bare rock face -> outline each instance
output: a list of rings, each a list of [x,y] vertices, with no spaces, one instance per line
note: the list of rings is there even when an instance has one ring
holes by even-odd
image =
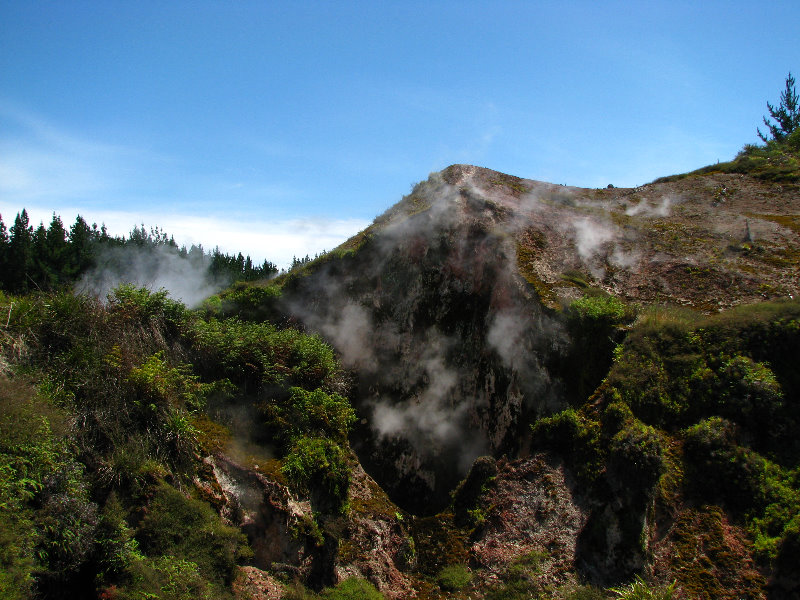
[[[252,469],[247,469],[221,454],[207,460],[212,463],[214,474],[224,496],[223,517],[243,530],[247,535],[254,553],[253,563],[255,567],[285,572],[296,577],[307,578],[311,572],[315,549],[304,534],[305,527],[313,518],[310,502],[294,498],[287,487]]]
[[[218,487],[217,505],[221,506],[223,517],[243,530],[248,536],[254,555],[251,566],[242,570],[236,582],[245,597],[252,592],[256,598],[281,598],[279,586],[265,571],[281,573],[304,582],[312,588],[335,584],[351,576],[369,580],[388,598],[411,598],[414,594],[410,582],[402,570],[412,568],[414,559],[413,544],[397,508],[375,482],[357,463],[354,468],[348,495],[350,510],[344,515],[314,515],[310,501],[295,497],[286,486],[255,470],[243,467],[224,455],[219,454],[205,460],[211,465]]]
[[[415,558],[412,541],[396,508],[377,484],[361,467],[357,466],[354,471],[349,492],[350,510],[347,521],[348,536],[341,542],[335,562],[335,579],[339,581],[352,577],[367,579],[377,587],[389,599],[411,598],[415,596],[410,580],[403,571],[413,567]]]
[[[537,553],[542,555],[540,584],[558,586],[568,583],[574,573],[578,537],[588,518],[588,510],[571,485],[562,465],[549,463],[542,454],[524,459],[511,461],[498,461],[497,474],[493,483],[479,499],[478,506],[483,523],[477,531],[471,550],[472,561],[492,574],[501,573],[511,564],[522,556]]]
[[[284,596],[284,587],[274,578],[264,571],[252,566],[239,567],[235,580],[232,585],[234,596],[237,600],[281,600]]]
[[[361,462],[398,504],[417,514],[433,514],[447,505],[449,494],[479,455],[515,452],[530,416],[550,412],[562,406],[561,384],[550,376],[547,366],[567,345],[561,326],[544,311],[533,290],[517,273],[511,208],[489,198],[466,178],[435,176],[417,187],[411,197],[384,215],[358,242],[358,247],[320,264],[306,276],[289,280],[283,288],[289,312],[329,339],[340,353],[343,364],[358,373],[355,403],[365,422],[352,441]]]

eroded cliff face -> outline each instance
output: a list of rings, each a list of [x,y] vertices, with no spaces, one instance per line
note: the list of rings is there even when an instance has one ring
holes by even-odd
[[[547,368],[566,351],[567,339],[562,325],[541,305],[532,287],[517,274],[513,211],[501,202],[492,200],[462,177],[449,182],[439,175],[417,187],[410,198],[379,220],[380,226],[366,233],[357,249],[320,265],[311,274],[291,280],[284,289],[292,310],[306,325],[329,338],[341,354],[344,365],[357,373],[355,404],[363,420],[351,441],[363,465],[400,505],[416,513],[433,514],[448,502],[448,495],[478,455],[515,453],[525,438],[527,425],[534,416],[563,408],[563,384]]]
[[[433,175],[361,234],[310,267],[289,277],[284,287],[285,310],[331,341],[355,376],[354,402],[363,421],[352,441],[362,463],[399,504],[412,511],[431,513],[445,506],[450,491],[479,454],[513,455],[526,444],[527,427],[536,417],[562,409],[575,389],[575,364],[569,360],[571,344],[559,309],[591,288],[631,301],[649,303],[667,301],[709,311],[759,299],[786,297],[800,293],[795,247],[800,241],[795,215],[800,205],[798,186],[775,186],[737,175],[715,175],[625,189],[579,189],[521,179],[481,168],[456,165]],[[581,393],[590,393],[597,381],[580,383]]]
[[[213,486],[206,485],[205,493],[221,507],[221,514],[228,522],[241,528],[246,533],[254,554],[250,565],[241,572],[238,583],[242,597],[251,597],[255,589],[255,597],[282,597],[281,587],[268,577],[267,573],[282,575],[284,580],[300,581],[313,588],[333,585],[351,577],[370,580],[388,599],[413,597],[412,583],[406,573],[415,566],[413,543],[401,515],[377,484],[358,464],[354,465],[348,492],[348,511],[344,514],[319,513],[309,500],[296,495],[272,473],[265,473],[256,466],[240,464],[227,455],[221,453],[205,458],[213,472]]]
[[[467,594],[475,598],[524,583],[531,594],[568,593],[588,583],[602,587],[618,585],[643,572],[661,582],[679,581],[686,591],[735,590],[731,597],[764,597],[764,590],[785,580],[768,581],[757,561],[745,522],[723,506],[710,506],[686,494],[683,424],[666,426],[623,399],[629,389],[653,388],[649,397],[669,399],[660,387],[671,377],[646,343],[642,362],[626,356],[631,341],[649,334],[647,319],[634,324],[630,305],[667,302],[705,311],[800,294],[796,248],[800,244],[798,188],[783,190],[775,203],[771,185],[732,175],[717,175],[632,189],[581,190],[520,179],[476,167],[455,166],[433,176],[346,245],[283,279],[281,313],[329,339],[351,376],[342,378],[360,419],[350,437],[352,476],[347,514],[327,514],[291,495],[275,473],[267,477],[218,458],[214,474],[224,490],[228,517],[247,531],[256,553],[255,566],[297,578],[317,588],[354,576],[368,579],[389,598],[450,597],[433,583],[442,567],[458,564],[473,571]],[[611,299],[632,315],[603,322],[601,317],[583,318],[571,301],[586,295],[598,306]],[[677,361],[698,359],[704,351],[700,334],[677,333],[654,313],[652,329],[699,344]],[[781,357],[775,367],[789,397],[796,392]],[[749,365],[768,360],[757,353],[736,363]],[[251,569],[245,582],[266,586]],[[742,566],[739,575],[727,572],[733,562]]]

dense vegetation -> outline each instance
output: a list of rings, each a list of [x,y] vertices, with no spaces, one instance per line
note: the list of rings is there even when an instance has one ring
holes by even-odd
[[[695,536],[709,536],[722,544],[720,523],[729,520],[742,528],[752,541],[752,555],[762,570],[776,580],[793,575],[800,560],[800,446],[796,433],[800,425],[800,379],[795,365],[800,352],[800,302],[784,302],[745,306],[712,317],[671,309],[647,309],[614,354],[613,364],[602,386],[585,403],[539,421],[533,426],[535,444],[564,456],[601,507],[607,502],[621,502],[629,513],[643,512],[645,505],[654,500],[659,510],[684,517],[686,529],[695,528],[682,543],[697,544]],[[685,589],[718,597],[736,590],[745,597],[757,597],[766,584],[754,570],[749,581],[738,580],[729,573],[746,570],[728,550],[698,560],[697,548],[673,556],[671,568]],[[630,529],[630,547],[646,553],[640,530]],[[593,541],[601,549],[604,541],[598,538]]]
[[[290,485],[303,495],[321,489],[317,510],[340,510],[349,480],[347,432],[354,416],[346,399],[333,391],[339,372],[332,350],[317,337],[271,325],[195,314],[163,293],[123,285],[103,304],[89,297],[60,292],[0,297],[4,321],[0,334],[0,598],[24,598],[31,594],[52,598],[104,597],[123,598],[228,598],[235,565],[251,555],[247,539],[238,529],[227,526],[202,494],[202,483],[208,476],[200,457],[226,436],[226,424],[212,408],[243,400],[261,408],[261,442],[274,447]]]

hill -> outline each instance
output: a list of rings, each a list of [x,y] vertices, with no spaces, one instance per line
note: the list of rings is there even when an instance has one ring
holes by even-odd
[[[793,598],[800,592],[800,457],[797,359],[800,353],[800,187],[782,162],[780,178],[758,160],[758,172],[713,167],[635,188],[580,189],[532,181],[473,166],[455,165],[431,176],[363,231],[340,247],[271,281],[237,283],[192,311],[163,294],[123,285],[104,304],[87,296],[53,292],[1,297],[0,442],[0,597],[243,598],[375,597],[398,598],[605,598],[634,585],[677,598]]]

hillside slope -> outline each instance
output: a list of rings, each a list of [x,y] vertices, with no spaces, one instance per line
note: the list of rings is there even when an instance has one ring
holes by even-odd
[[[781,180],[762,177],[766,157],[757,176],[706,170],[631,189],[578,189],[526,180],[476,167],[458,165],[433,174],[368,228],[332,252],[273,281],[238,283],[192,311],[161,293],[123,285],[106,301],[66,292],[0,296],[5,324],[0,330],[0,597],[292,599],[366,597],[398,599],[610,598],[610,586],[638,585],[673,598],[797,598],[800,593],[800,376],[799,189],[782,164]]]
[[[354,375],[353,402],[362,420],[350,440],[365,468],[400,506],[423,517],[452,506],[452,493],[475,458],[483,453],[505,461],[543,450],[556,463],[527,477],[529,495],[554,476],[545,474],[565,460],[569,491],[560,501],[578,521],[577,537],[565,543],[566,561],[592,582],[613,583],[643,570],[683,580],[688,589],[715,589],[705,597],[724,597],[719,590],[760,598],[772,572],[773,598],[794,585],[786,568],[794,556],[791,517],[771,525],[770,550],[753,551],[752,544],[765,510],[793,511],[800,505],[789,499],[776,509],[775,496],[763,491],[764,480],[791,482],[799,462],[791,431],[797,423],[797,383],[791,365],[798,359],[796,298],[800,290],[800,187],[794,183],[775,183],[740,174],[699,174],[633,188],[581,189],[525,180],[478,167],[455,165],[432,175],[367,229],[328,255],[281,280],[284,310],[330,340]],[[767,463],[735,476],[756,496],[737,508],[731,497],[698,494],[695,470],[714,444],[694,442],[692,427],[710,428],[731,455]],[[701,572],[666,559],[686,531],[674,528],[676,521],[722,528],[731,540],[725,551],[747,566],[740,577]],[[472,527],[475,564],[485,565],[481,540],[512,535],[515,525],[498,514],[505,478],[498,474],[459,518]],[[556,548],[532,539],[575,527],[558,520],[540,533],[528,528],[504,560],[513,562],[523,549],[545,553]],[[735,328],[702,316],[742,305]],[[751,329],[773,331],[757,339],[780,349],[777,353],[742,341]],[[760,413],[783,421],[782,433],[764,433],[768,421],[751,418]],[[664,337],[695,340],[687,345],[657,342]],[[628,337],[658,351],[619,344]],[[768,301],[771,308],[748,313],[747,306]],[[699,443],[703,450],[684,456],[684,446]],[[708,331],[720,331],[713,343],[702,341]],[[673,369],[676,351],[688,365]],[[514,463],[499,473],[531,468]],[[722,512],[703,508],[709,501]]]
[[[590,393],[603,376],[611,356],[595,356],[594,380],[576,385],[565,369],[572,361],[573,344],[559,309],[588,292],[611,294],[627,302],[678,304],[708,311],[761,300],[794,297],[800,292],[800,187],[790,184],[769,184],[741,175],[718,174],[627,189],[578,189],[521,179],[480,168],[458,165],[431,176],[366,230],[320,261],[289,277],[283,288],[288,311],[328,337],[340,352],[345,365],[358,372],[358,403],[372,425],[361,458],[401,504],[439,507],[472,460],[481,453],[501,454],[525,444],[521,423],[566,406],[567,399]]]

